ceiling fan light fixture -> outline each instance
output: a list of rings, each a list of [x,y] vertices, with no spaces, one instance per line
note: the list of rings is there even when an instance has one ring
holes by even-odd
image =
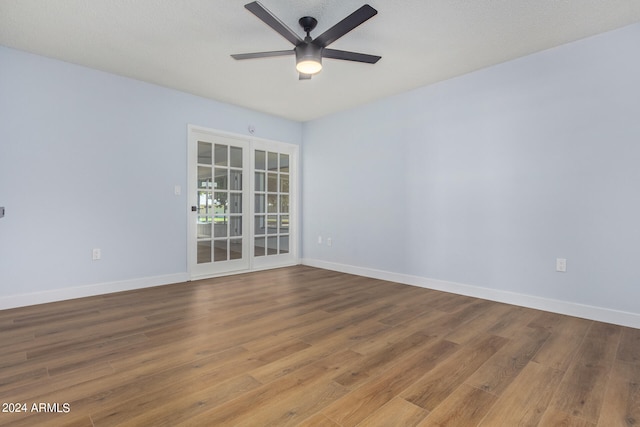
[[[303,74],[315,74],[322,70],[322,63],[318,60],[304,60],[297,62],[296,67],[297,71]]]
[[[322,48],[311,43],[303,44],[296,47],[296,68],[299,73],[311,75],[320,72],[322,68]]]

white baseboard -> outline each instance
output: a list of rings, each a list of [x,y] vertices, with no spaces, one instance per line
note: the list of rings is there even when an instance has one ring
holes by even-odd
[[[501,290],[482,287],[391,272],[312,259],[303,259],[302,264],[304,265],[367,277],[463,295],[546,311],[634,328],[640,328],[640,313],[634,313],[615,310],[605,308],[517,293]]]
[[[463,295],[552,312],[640,329],[640,314],[593,306],[488,288],[380,270],[312,259],[301,259],[303,265],[367,277]],[[69,288],[0,297],[0,310],[119,292],[183,282],[190,280],[187,272],[175,274],[134,279]]]
[[[0,296],[0,310],[46,303],[99,295],[163,285],[188,281],[188,277],[186,273],[178,273],[169,275],[157,276],[134,279],[105,283],[69,288],[15,295],[5,296]]]

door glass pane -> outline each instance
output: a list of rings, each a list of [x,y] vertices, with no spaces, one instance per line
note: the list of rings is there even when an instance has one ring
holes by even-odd
[[[285,193],[289,193],[289,175],[287,174],[280,174],[280,192]]]
[[[275,237],[268,237],[267,240],[267,255],[272,255],[277,254],[277,240],[278,238],[274,236]]]
[[[198,140],[198,158],[197,162],[203,164],[212,165],[212,152],[211,143],[203,142]]]
[[[214,206],[214,210],[216,214],[222,214],[227,213],[228,209],[228,193],[224,192],[215,192],[214,201],[213,199]]]
[[[280,154],[280,172],[284,172],[288,173],[289,171],[289,155],[287,154]]]
[[[227,217],[225,216],[215,216],[214,219],[214,237],[226,237],[228,236],[227,232],[228,226],[227,221]]]
[[[287,195],[281,195],[280,198],[280,213],[289,213],[289,196]]]
[[[268,194],[267,199],[267,212],[272,213],[277,213],[278,209],[277,196],[276,194]]]
[[[197,264],[206,263],[211,263],[211,243],[210,239],[205,241],[197,241]]]
[[[256,215],[254,219],[254,234],[257,235],[262,235],[266,233],[265,219],[265,215]]]
[[[255,212],[258,213],[264,213],[265,211],[265,195],[263,194],[256,194],[255,197]]]
[[[211,212],[212,206],[212,197],[211,192],[205,191],[198,191],[198,214],[207,214]]]
[[[212,175],[212,167],[206,167],[198,166],[198,189],[211,189]]]
[[[289,252],[289,236],[280,236],[279,239],[279,253],[283,254]]]
[[[197,239],[204,238],[211,238],[211,227],[212,217],[208,216],[199,216],[197,226]]]
[[[255,175],[255,191],[265,192],[265,173],[263,172],[256,172]]]
[[[267,218],[267,226],[268,234],[277,234],[278,219],[277,215],[268,215]]]
[[[277,174],[275,173],[269,173],[267,174],[268,178],[268,191],[271,192],[276,192],[278,191],[277,186],[278,183],[277,178]]]
[[[240,216],[231,216],[230,219],[230,236],[242,236],[242,217]]]
[[[242,171],[240,170],[230,170],[230,190],[242,191]]]
[[[242,148],[238,147],[232,147],[234,146],[230,147],[230,166],[236,168],[242,168]]]
[[[277,172],[278,168],[278,153],[268,152],[268,170],[272,171]]]
[[[289,233],[289,215],[283,215],[281,216],[280,217],[280,223],[279,227],[280,233]]]
[[[242,194],[240,193],[230,193],[230,213],[242,213]]]
[[[227,190],[228,188],[227,169],[223,168],[215,168],[215,174],[214,185],[215,189],[220,190]]]
[[[254,241],[254,256],[264,256],[265,254],[265,237],[256,237]]]
[[[214,157],[216,167],[217,166],[227,166],[228,162],[227,161],[227,145],[215,144],[215,152]]]
[[[217,261],[226,261],[228,258],[227,244],[228,240],[215,240],[214,243],[214,250],[213,248],[214,256],[214,262]]]
[[[229,251],[230,259],[232,260],[237,259],[241,259],[242,257],[242,239],[230,239],[229,247]]]
[[[265,170],[266,163],[266,155],[265,151],[257,150],[255,152],[255,169],[258,170]]]

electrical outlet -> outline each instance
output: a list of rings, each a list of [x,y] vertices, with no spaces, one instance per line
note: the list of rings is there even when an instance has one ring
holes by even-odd
[[[566,272],[567,264],[567,260],[563,258],[557,258],[556,261],[556,271],[559,272]]]
[[[317,241],[320,246],[323,242],[322,236],[320,235],[318,235]]]
[[[92,252],[92,260],[100,260],[101,258],[101,249],[97,248],[94,248]]]
[[[333,238],[329,237],[326,239],[327,245],[328,246],[330,246],[328,247],[332,246],[332,239]]]

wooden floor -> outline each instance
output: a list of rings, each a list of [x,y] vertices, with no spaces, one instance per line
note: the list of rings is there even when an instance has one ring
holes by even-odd
[[[640,426],[640,330],[623,327],[302,266],[9,310],[0,311],[0,400],[3,411],[27,410],[20,413],[0,412],[0,425],[33,426],[226,426],[304,425],[309,426]]]

